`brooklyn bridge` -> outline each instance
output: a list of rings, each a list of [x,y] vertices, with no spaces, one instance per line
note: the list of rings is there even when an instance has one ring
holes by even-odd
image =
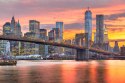
[[[76,49],[76,53],[77,51],[76,56],[76,60],[83,60],[88,59],[88,55],[87,52],[91,52],[99,54],[106,55],[119,56],[120,54],[112,52],[106,51],[104,50],[91,47],[81,46],[70,44],[69,44],[62,42],[57,42],[47,41],[40,39],[35,38],[33,39],[25,37],[17,37],[13,36],[15,37],[11,36],[0,35],[0,40],[4,40],[15,41],[27,42],[39,44],[46,45],[50,45],[54,46],[63,47],[69,48]]]

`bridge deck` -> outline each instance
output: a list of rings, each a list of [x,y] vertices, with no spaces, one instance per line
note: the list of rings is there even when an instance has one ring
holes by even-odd
[[[5,40],[18,41],[27,42],[39,44],[50,45],[64,47],[75,49],[80,50],[86,50],[87,49],[92,52],[101,53],[107,55],[121,55],[119,54],[110,52],[99,49],[93,48],[89,48],[81,46],[64,43],[61,43],[49,41],[45,41],[41,39],[33,39],[24,37],[18,38],[20,37],[14,37],[16,36],[12,37],[1,35],[0,38],[1,40]]]

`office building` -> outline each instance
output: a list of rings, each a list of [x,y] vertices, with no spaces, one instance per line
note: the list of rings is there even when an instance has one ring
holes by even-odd
[[[41,57],[45,57],[48,53],[48,45],[39,45],[39,54],[43,56]],[[45,29],[40,29],[40,39],[44,40],[44,41],[48,40],[47,35],[47,30]]]
[[[16,36],[21,37],[22,36],[21,27],[19,20],[18,21],[16,27]]]
[[[58,28],[53,28],[52,30],[56,31],[55,32],[55,42],[59,42],[60,38],[60,29]]]
[[[11,29],[10,22],[6,22],[3,26],[3,35],[10,35],[11,33]]]
[[[30,20],[29,23],[29,31],[31,32],[35,32],[33,33],[39,34],[40,26],[40,22],[35,20]],[[37,36],[38,38],[38,35]]]
[[[63,40],[63,36],[64,24],[63,22],[56,22],[56,28],[59,28],[60,36],[59,34],[60,37],[59,38],[61,42]]]
[[[87,38],[88,41],[86,42],[90,42],[92,39],[92,13],[89,9],[88,7],[88,9],[85,13],[85,33],[87,33],[87,37],[88,39]]]
[[[123,45],[120,50],[121,50],[121,56],[125,56],[125,46]]]
[[[119,53],[120,51],[119,46],[117,41],[115,41],[115,46],[114,44],[113,52]]]
[[[52,30],[48,32],[49,40],[51,41],[55,41],[56,35],[55,30]]]
[[[104,41],[104,15],[96,15],[96,42],[99,46],[103,45]]]

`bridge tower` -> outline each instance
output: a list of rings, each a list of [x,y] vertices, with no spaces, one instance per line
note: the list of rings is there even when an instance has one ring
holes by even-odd
[[[87,49],[83,50],[77,50],[77,60],[86,60],[87,59],[88,61],[89,57],[89,48],[91,45],[90,46],[92,39],[92,13],[89,8],[88,6],[88,9],[85,13],[85,45]]]

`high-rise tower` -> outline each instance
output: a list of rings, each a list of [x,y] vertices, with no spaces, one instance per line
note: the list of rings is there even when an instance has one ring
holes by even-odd
[[[63,35],[64,23],[62,22],[56,22],[56,28],[59,28],[60,32],[60,35],[59,40],[62,41],[63,39]]]
[[[89,8],[88,9],[85,13],[85,33],[87,34],[88,40],[87,38],[88,42],[92,40],[92,13]]]
[[[16,22],[14,16],[13,16],[11,20],[11,31],[14,35],[15,34]]]
[[[21,27],[19,20],[18,21],[18,22],[16,26],[16,31],[17,29],[16,33],[18,37],[21,37],[22,36]]]
[[[103,44],[104,42],[104,15],[96,15],[96,42],[99,46]]]

